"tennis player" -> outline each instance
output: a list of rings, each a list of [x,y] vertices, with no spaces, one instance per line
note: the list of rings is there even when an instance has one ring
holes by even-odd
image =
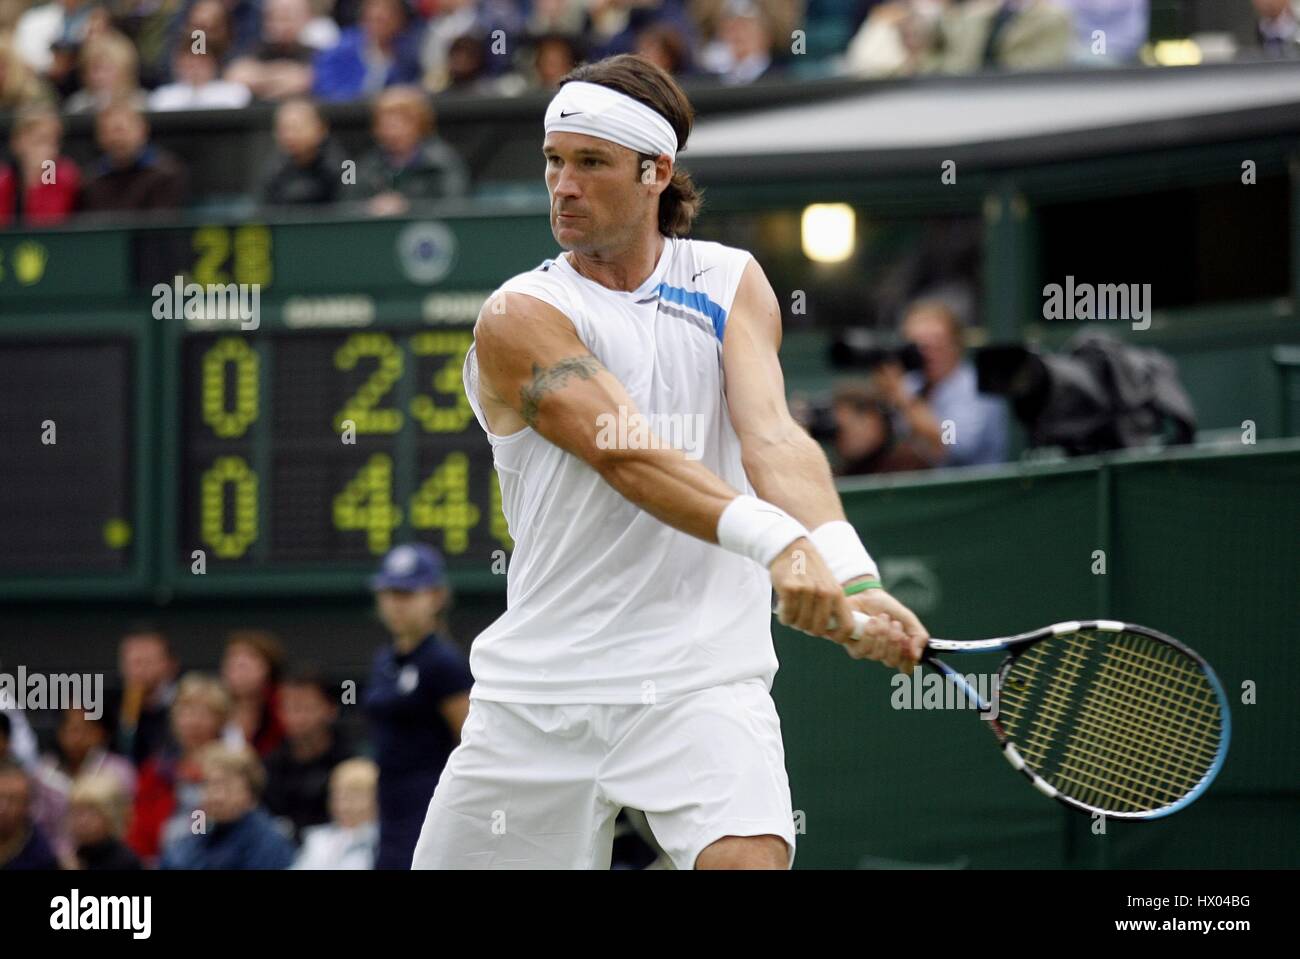
[[[622,806],[644,811],[654,835],[677,868],[789,868],[796,852],[793,817],[778,716],[769,692],[778,666],[771,637],[772,589],[778,594],[782,623],[842,644],[850,656],[911,670],[929,636],[914,614],[879,587],[877,568],[845,517],[821,448],[790,418],[778,358],[782,317],[775,294],[754,258],[744,250],[686,238],[701,199],[675,161],[691,130],[694,110],[671,76],[637,56],[623,55],[580,67],[567,76],[546,112],[544,150],[552,233],[565,253],[505,282],[483,306],[463,371],[468,398],[491,443],[514,550],[508,572],[507,610],[473,642],[471,710],[431,801],[413,859],[414,868],[609,868],[614,819]],[[850,638],[853,608],[875,617],[862,640]]]

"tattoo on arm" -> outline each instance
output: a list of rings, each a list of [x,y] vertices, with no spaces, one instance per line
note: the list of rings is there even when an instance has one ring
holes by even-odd
[[[563,359],[545,369],[533,363],[533,376],[530,383],[521,388],[521,418],[531,427],[535,428],[541,400],[547,394],[561,388],[573,377],[589,379],[605,368],[592,354]]]

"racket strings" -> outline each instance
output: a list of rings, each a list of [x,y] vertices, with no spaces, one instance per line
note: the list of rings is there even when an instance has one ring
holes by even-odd
[[[1104,639],[1087,630],[1051,638],[1028,648],[1010,667],[999,692],[1001,724],[1031,768],[1061,792],[1088,805],[1112,811],[1140,811],[1161,808],[1188,794],[1208,773],[1217,756],[1223,730],[1223,719],[1215,690],[1195,660],[1171,645],[1137,633],[1108,633]]]

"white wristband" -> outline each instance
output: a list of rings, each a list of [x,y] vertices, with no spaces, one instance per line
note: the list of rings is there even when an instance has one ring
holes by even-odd
[[[795,519],[775,505],[752,496],[742,494],[733,499],[720,516],[717,528],[718,543],[725,549],[749,557],[766,569],[781,552],[798,538],[808,536],[808,531]]]
[[[837,581],[841,583],[867,575],[879,578],[879,571],[852,525],[846,521],[831,521],[818,526],[809,537],[828,566]]]

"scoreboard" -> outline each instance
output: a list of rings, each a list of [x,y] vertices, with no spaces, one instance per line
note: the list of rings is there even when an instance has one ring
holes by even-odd
[[[503,515],[490,446],[463,392],[462,369],[479,305],[498,283],[554,254],[546,217],[533,214],[408,222],[397,220],[180,226],[0,234],[0,556],[0,599],[345,594],[360,591],[386,551],[400,542],[424,541],[443,551],[455,586],[499,590],[512,540]],[[256,287],[261,304],[257,323],[202,309],[175,311],[183,287]]]
[[[513,547],[502,514],[490,447],[475,419],[462,385],[461,371],[473,334],[467,327],[430,330],[386,330],[258,335],[235,332],[184,337],[181,347],[181,396],[176,564],[189,569],[200,553],[203,567],[214,570],[352,562],[369,566],[397,542],[414,538],[433,543],[452,561],[489,566],[494,552]]]

